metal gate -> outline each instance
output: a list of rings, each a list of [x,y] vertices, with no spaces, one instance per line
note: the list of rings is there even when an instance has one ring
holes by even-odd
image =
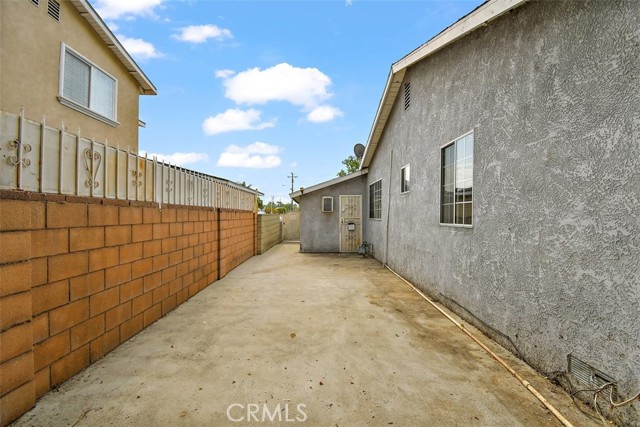
[[[358,248],[362,242],[362,195],[340,195],[340,252],[357,252]]]

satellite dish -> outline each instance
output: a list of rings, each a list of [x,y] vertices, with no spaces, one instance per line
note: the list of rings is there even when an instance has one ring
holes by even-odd
[[[363,159],[362,158],[365,151],[365,146],[362,144],[359,143],[354,146],[354,152],[355,156],[359,159]]]

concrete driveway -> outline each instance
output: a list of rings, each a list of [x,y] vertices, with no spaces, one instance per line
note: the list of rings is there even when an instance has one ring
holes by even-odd
[[[15,426],[426,426],[554,426],[560,424],[517,380],[405,284],[373,260],[352,256],[299,254],[296,244],[280,245],[247,262],[72,379],[42,398],[34,409],[19,419]],[[576,426],[600,425],[581,413],[564,393],[485,337],[484,341],[506,359]]]

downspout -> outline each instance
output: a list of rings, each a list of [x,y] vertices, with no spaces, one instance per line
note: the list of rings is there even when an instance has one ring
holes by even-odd
[[[391,190],[392,169],[393,161],[393,149],[391,149],[390,156],[390,165],[389,174],[388,191],[387,212],[385,224],[385,238],[384,267],[388,266],[388,251],[389,229],[389,222],[391,199],[390,200]]]
[[[464,327],[464,325],[460,323],[438,306],[420,290],[393,270],[387,265],[384,266],[401,280],[407,284],[431,305],[453,323],[490,355],[494,359],[508,371],[529,391],[566,427],[574,427],[559,411],[526,380],[521,377],[515,370]]]

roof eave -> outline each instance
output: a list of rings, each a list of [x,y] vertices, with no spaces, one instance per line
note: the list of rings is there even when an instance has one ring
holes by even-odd
[[[405,70],[401,70],[395,73],[392,68],[389,73],[387,81],[376,114],[372,128],[371,128],[364,154],[360,165],[360,169],[367,168],[369,165],[388,119],[391,113],[392,108],[404,78]]]
[[[479,28],[486,25],[491,21],[516,8],[527,2],[529,0],[489,0],[427,42],[392,65],[382,97],[370,132],[362,162],[360,168],[368,168],[374,155],[401,86],[407,68],[422,60],[443,48],[453,43]]]
[[[347,181],[357,177],[365,175],[368,173],[368,169],[364,168],[350,174],[349,174],[331,179],[312,186],[305,189],[303,188],[300,190],[290,193],[289,196],[295,201],[299,203],[302,195],[311,193],[333,185]]]
[[[145,95],[157,95],[157,89],[133,59],[90,4],[85,0],[70,0],[83,18],[87,21],[109,48],[116,56],[128,71],[136,80],[139,84],[141,89],[141,93]]]

